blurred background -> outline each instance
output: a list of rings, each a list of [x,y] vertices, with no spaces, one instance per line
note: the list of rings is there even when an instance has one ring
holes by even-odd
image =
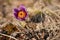
[[[60,40],[60,0],[0,0],[0,40]],[[27,16],[26,20],[22,21],[18,20],[14,17],[14,10],[13,12],[14,8],[18,8],[22,3],[26,8],[28,13],[28,18]],[[16,38],[16,35],[20,35],[18,36]],[[35,36],[37,37],[34,37]],[[3,38],[5,39],[2,39]]]

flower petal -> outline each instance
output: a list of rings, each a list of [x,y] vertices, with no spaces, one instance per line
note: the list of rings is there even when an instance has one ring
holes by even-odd
[[[16,12],[15,14],[14,12],[14,16],[17,18],[18,17]]]
[[[19,12],[19,10],[15,8],[14,11],[14,12],[18,13],[16,12]]]
[[[20,5],[19,9],[25,11],[26,11],[26,8],[22,5]]]
[[[17,18],[22,21],[26,19],[24,18]]]

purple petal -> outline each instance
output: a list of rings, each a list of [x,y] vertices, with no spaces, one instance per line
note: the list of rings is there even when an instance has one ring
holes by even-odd
[[[24,5],[20,5],[19,8],[24,8],[25,10],[25,6]]]
[[[18,16],[17,13],[14,13],[14,15],[17,19]]]
[[[14,12],[18,13],[16,12],[19,12],[19,10],[15,8],[14,11]]]
[[[22,5],[20,5],[19,9],[25,11],[26,11],[26,8]]]
[[[22,20],[21,21],[25,20],[25,18],[18,18],[18,20]]]

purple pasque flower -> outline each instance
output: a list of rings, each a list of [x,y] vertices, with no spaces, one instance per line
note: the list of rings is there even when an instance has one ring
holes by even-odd
[[[15,8],[14,11],[14,15],[16,19],[21,20],[25,20],[27,16],[27,13],[26,8],[22,5],[21,4],[19,8]]]

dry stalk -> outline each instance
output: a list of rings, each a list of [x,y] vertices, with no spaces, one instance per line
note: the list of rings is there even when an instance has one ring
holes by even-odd
[[[19,40],[11,36],[4,34],[0,33],[0,35],[2,35],[13,39],[17,40]]]

